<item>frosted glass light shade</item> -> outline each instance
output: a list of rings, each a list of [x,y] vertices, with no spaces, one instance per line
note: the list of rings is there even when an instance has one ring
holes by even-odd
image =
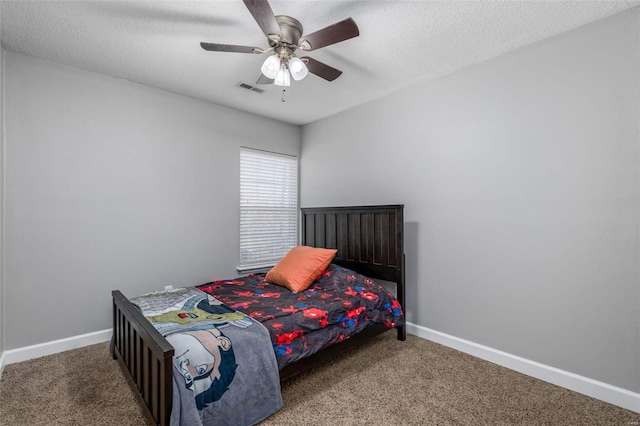
[[[274,55],[270,55],[264,62],[261,68],[262,74],[271,79],[275,79],[280,69],[280,61],[278,57]]]
[[[280,68],[276,76],[275,77],[274,84],[278,86],[290,86],[290,74],[288,70],[286,68],[282,67],[283,68]]]
[[[306,66],[302,60],[296,57],[290,59],[288,66],[291,75],[296,81],[304,78],[308,75],[308,70]]]

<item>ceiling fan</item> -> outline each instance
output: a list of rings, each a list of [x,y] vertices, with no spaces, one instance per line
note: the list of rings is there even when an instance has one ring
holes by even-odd
[[[268,39],[270,48],[266,49],[256,47],[200,42],[201,47],[208,51],[232,52],[258,54],[272,53],[264,62],[261,68],[262,74],[256,84],[273,84],[281,86],[289,86],[291,77],[295,80],[302,80],[309,72],[329,81],[333,81],[341,75],[341,71],[307,56],[299,57],[295,54],[295,50],[311,51],[359,36],[358,26],[351,17],[312,33],[303,36],[303,26],[297,19],[284,15],[275,16],[267,0],[242,0]]]

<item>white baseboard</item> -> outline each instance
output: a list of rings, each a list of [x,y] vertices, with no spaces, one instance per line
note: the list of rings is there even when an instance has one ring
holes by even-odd
[[[112,329],[99,331],[34,345],[21,348],[4,351],[0,357],[0,375],[6,365],[36,358],[61,352],[111,340]]]
[[[530,376],[568,389],[621,407],[632,411],[640,413],[640,394],[602,382],[552,367],[453,336],[411,323],[407,323],[407,332],[417,336],[477,357]]]

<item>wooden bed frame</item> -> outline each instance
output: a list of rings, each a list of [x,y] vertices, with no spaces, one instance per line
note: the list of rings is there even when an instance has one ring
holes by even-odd
[[[405,283],[403,237],[403,205],[374,206],[317,208],[302,208],[301,229],[301,243],[307,246],[333,248],[338,250],[332,263],[348,268],[374,279],[396,283],[396,297],[404,309],[405,303]],[[113,356],[120,364],[150,423],[163,426],[169,425],[173,393],[172,369],[173,347],[120,291],[116,290],[112,292],[113,298]],[[389,329],[380,324],[374,324],[352,337],[286,367],[280,371],[280,380],[283,381],[303,371],[334,358],[339,354]],[[406,340],[406,326],[397,327],[398,340]]]

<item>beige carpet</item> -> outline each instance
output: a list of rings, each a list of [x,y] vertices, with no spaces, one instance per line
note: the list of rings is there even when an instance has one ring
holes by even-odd
[[[270,425],[588,425],[632,426],[640,424],[640,415],[546,383],[413,336],[402,342],[395,340],[395,333],[391,332],[377,338],[363,346],[344,355],[330,364],[300,375],[283,384],[284,408],[260,425]],[[0,381],[0,425],[145,425],[145,421],[117,363],[108,356],[108,347],[105,343],[7,366]]]

